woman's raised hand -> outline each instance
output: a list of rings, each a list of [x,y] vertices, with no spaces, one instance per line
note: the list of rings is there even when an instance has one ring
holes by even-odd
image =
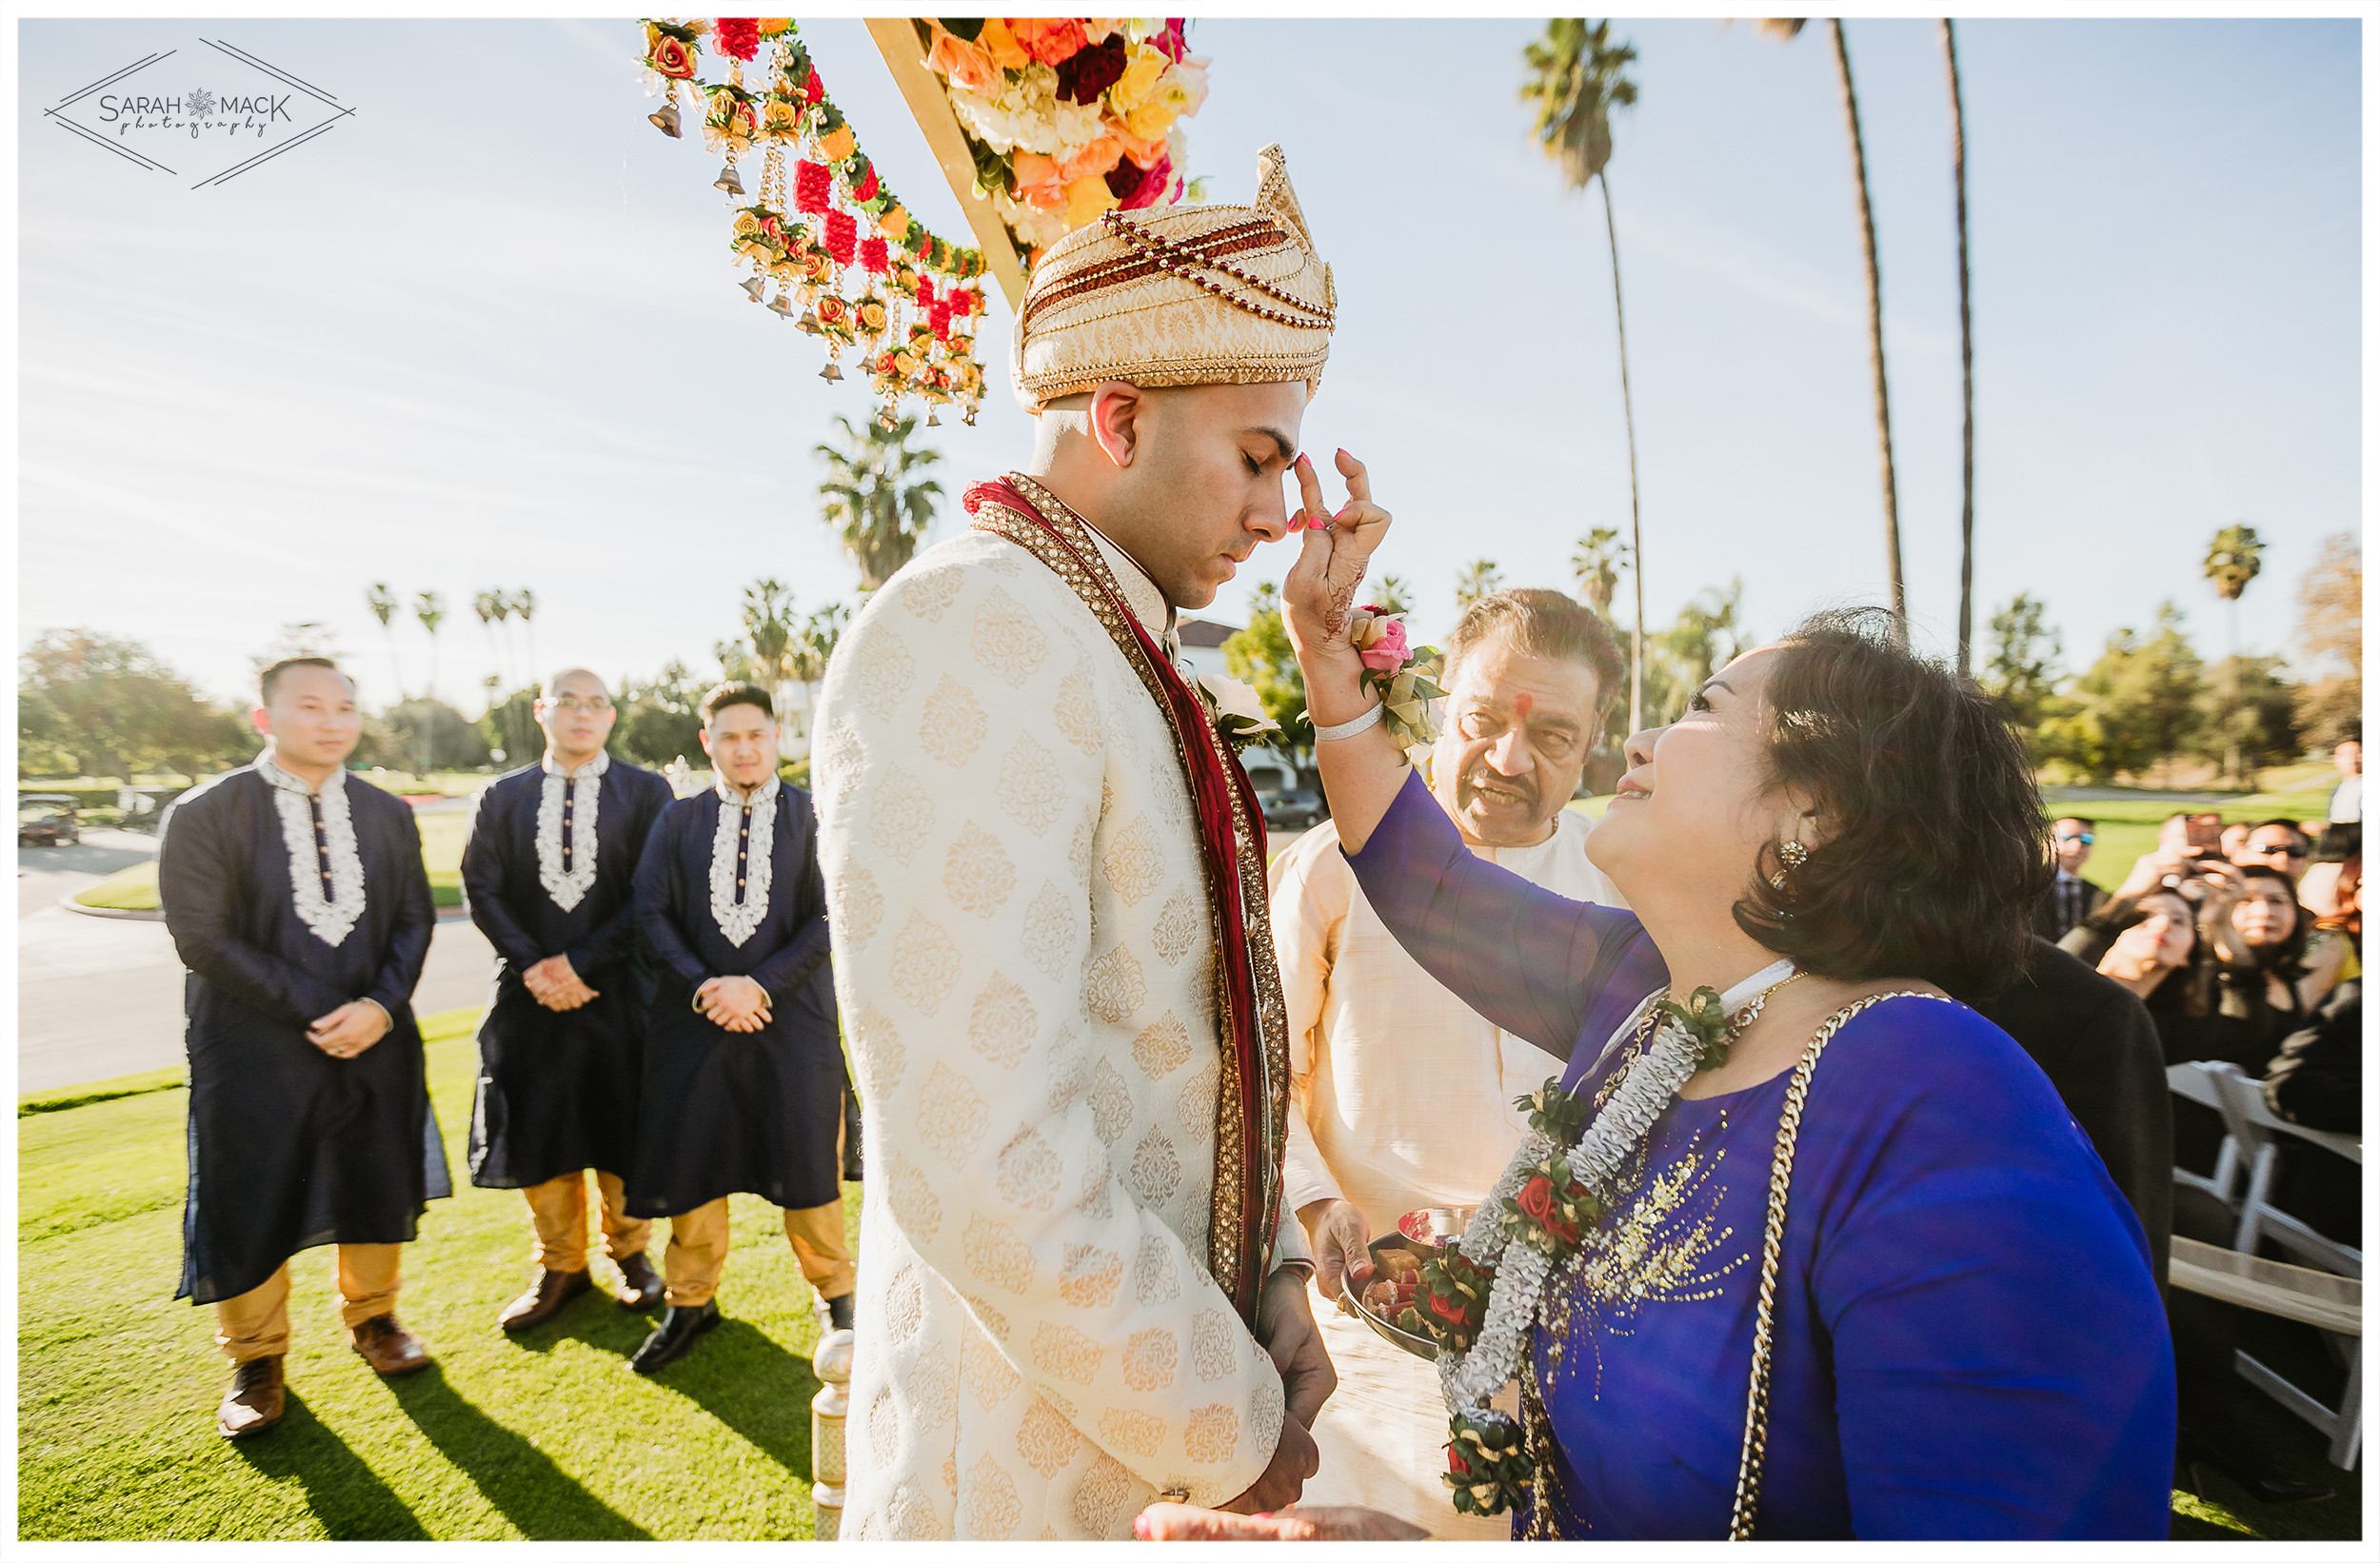
[[[1365,465],[1343,449],[1336,453],[1337,467],[1347,483],[1348,504],[1332,512],[1311,459],[1301,455],[1294,465],[1300,486],[1301,506],[1292,523],[1305,527],[1300,553],[1287,575],[1281,595],[1285,623],[1304,674],[1312,721],[1328,726],[1356,718],[1369,702],[1360,689],[1361,663],[1349,639],[1350,623],[1371,557],[1392,524],[1390,514],[1372,501]]]

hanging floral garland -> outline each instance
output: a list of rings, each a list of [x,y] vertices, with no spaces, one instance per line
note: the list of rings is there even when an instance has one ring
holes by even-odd
[[[755,198],[735,208],[729,248],[751,274],[741,286],[756,305],[777,285],[765,307],[823,340],[828,357],[821,378],[840,383],[842,351],[857,350],[872,389],[883,399],[881,420],[890,427],[903,400],[915,395],[928,406],[928,425],[940,425],[936,407],[957,403],[972,425],[983,392],[982,372],[973,353],[973,324],[983,312],[983,255],[930,233],[885,186],[824,88],[791,19],[645,19],[644,80],[647,93],[666,100],[648,119],[673,139],[684,135],[680,98],[701,112],[704,145],[725,160],[714,186],[733,198],[746,195],[737,164],[758,147],[764,162]],[[702,81],[697,65],[704,39],[727,67],[724,82]],[[744,70],[766,48],[757,89],[746,85]]]
[[[975,158],[978,188],[991,199],[1029,263],[1051,243],[1113,208],[1163,208],[1201,193],[1181,177],[1186,143],[1178,120],[1196,113],[1205,99],[1207,60],[1188,56],[1184,18],[994,18],[919,21],[928,67],[940,77]]]

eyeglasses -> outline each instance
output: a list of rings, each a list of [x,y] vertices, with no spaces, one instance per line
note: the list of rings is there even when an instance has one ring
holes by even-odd
[[[2284,856],[2295,859],[2309,856],[2308,849],[2302,846],[2275,843],[2260,845],[2251,842],[2246,845],[2245,851],[2251,855],[2264,856]]]
[[[588,700],[565,696],[544,702],[548,709],[574,714],[591,714],[600,715],[612,710],[612,703],[607,698],[598,697]]]
[[[2096,837],[2091,833],[2056,835],[2053,839],[2060,843],[2076,842],[2086,845],[2092,844]]]

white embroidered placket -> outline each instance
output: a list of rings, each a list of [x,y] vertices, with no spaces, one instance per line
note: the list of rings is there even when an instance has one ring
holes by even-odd
[[[746,801],[724,781],[714,787],[722,802],[714,841],[710,877],[711,909],[715,923],[731,944],[741,947],[767,916],[771,878],[771,849],[780,781],[773,779]],[[747,853],[743,901],[737,901],[739,839],[749,812]]]
[[[564,773],[550,758],[543,761],[544,774],[535,840],[542,885],[559,909],[573,910],[593,885],[596,873],[597,819],[602,779],[608,767],[608,753],[600,753],[573,777]],[[565,785],[574,781],[588,786],[583,796],[572,791],[569,868],[565,871],[563,829]]]
[[[341,945],[366,908],[366,883],[342,771],[318,795],[272,762],[268,753],[258,758],[254,769],[272,788],[288,857],[294,911],[314,937],[333,947]],[[311,801],[319,803],[323,828],[318,841]],[[323,888],[323,862],[327,855],[331,889],[327,897]]]

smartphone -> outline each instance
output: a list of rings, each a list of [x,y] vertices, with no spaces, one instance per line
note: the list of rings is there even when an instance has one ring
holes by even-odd
[[[2210,857],[2219,855],[2221,846],[2222,818],[2219,813],[2210,812],[2185,815],[2188,849],[2192,857]]]

